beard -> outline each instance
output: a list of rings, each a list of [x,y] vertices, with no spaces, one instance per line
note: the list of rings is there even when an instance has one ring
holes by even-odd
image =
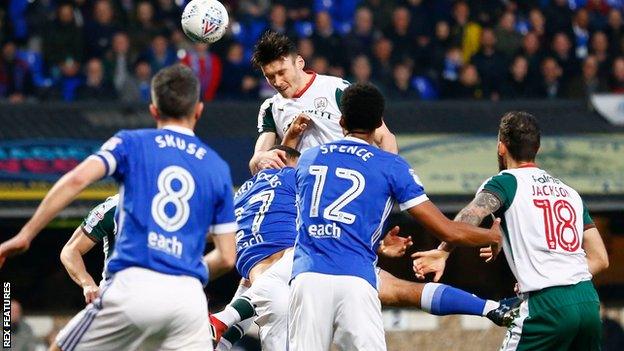
[[[502,156],[497,154],[498,159],[498,163],[499,171],[502,171],[507,169],[507,166],[505,161],[503,157]]]

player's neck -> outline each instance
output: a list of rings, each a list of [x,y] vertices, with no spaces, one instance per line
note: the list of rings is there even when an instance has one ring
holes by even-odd
[[[162,129],[168,126],[172,126],[184,128],[188,129],[192,131],[193,131],[195,124],[196,123],[192,120],[187,118],[183,119],[174,119],[158,120],[157,123],[157,127],[158,129]]]
[[[348,137],[352,137],[360,139],[372,145],[374,142],[374,133],[358,132],[349,132],[344,136]]]
[[[529,167],[537,167],[537,166],[534,161],[516,161],[510,158],[506,160],[507,168],[508,169],[528,168]]]
[[[302,95],[302,94],[309,86],[314,78],[315,74],[309,72],[303,71],[300,77],[300,81],[296,91],[293,97]]]

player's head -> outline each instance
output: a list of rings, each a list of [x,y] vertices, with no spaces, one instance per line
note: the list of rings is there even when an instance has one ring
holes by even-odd
[[[178,64],[161,69],[153,78],[151,84],[151,96],[152,102],[150,106],[150,112],[157,121],[176,120],[191,119],[195,122],[199,117],[203,109],[203,104],[199,100],[199,82],[192,70],[184,65]]]
[[[504,114],[499,127],[498,142],[498,153],[499,169],[503,170],[508,168],[508,160],[510,159],[516,162],[533,162],[540,147],[540,130],[536,118],[532,115],[526,112],[518,111],[512,111]]]
[[[340,109],[342,113],[340,124],[347,133],[360,133],[369,134],[373,132],[382,125],[385,105],[385,100],[382,94],[374,85],[367,83],[357,83],[350,86],[343,92],[340,103]]]
[[[268,150],[281,150],[285,152],[286,158],[286,166],[291,167],[295,167],[301,154],[300,153],[300,152],[290,147],[282,145],[275,145]]]
[[[305,85],[305,73],[303,70],[305,63],[304,59],[299,55],[293,42],[287,36],[270,31],[265,33],[255,46],[251,61],[254,66],[261,69],[268,83],[285,98],[290,98]]]

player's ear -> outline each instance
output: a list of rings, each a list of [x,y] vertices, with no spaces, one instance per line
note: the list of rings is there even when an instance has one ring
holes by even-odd
[[[305,66],[305,61],[302,56],[298,55],[297,55],[295,59],[295,67],[298,69],[302,70]]]
[[[150,104],[149,107],[149,111],[152,117],[157,121],[159,120],[160,116],[159,117],[159,112],[157,108],[154,104]]]
[[[499,140],[498,143],[497,148],[497,152],[499,156],[504,156],[507,152],[507,148],[504,143]]]
[[[198,121],[200,118],[202,114],[204,107],[203,101],[202,103],[201,101],[196,104],[195,109],[194,117],[195,121]]]

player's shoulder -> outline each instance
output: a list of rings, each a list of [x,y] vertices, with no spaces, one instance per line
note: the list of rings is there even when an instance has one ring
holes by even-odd
[[[317,74],[315,79],[324,86],[326,87],[335,88],[345,89],[346,87],[350,85],[350,82],[342,78],[334,76],[328,75]]]

